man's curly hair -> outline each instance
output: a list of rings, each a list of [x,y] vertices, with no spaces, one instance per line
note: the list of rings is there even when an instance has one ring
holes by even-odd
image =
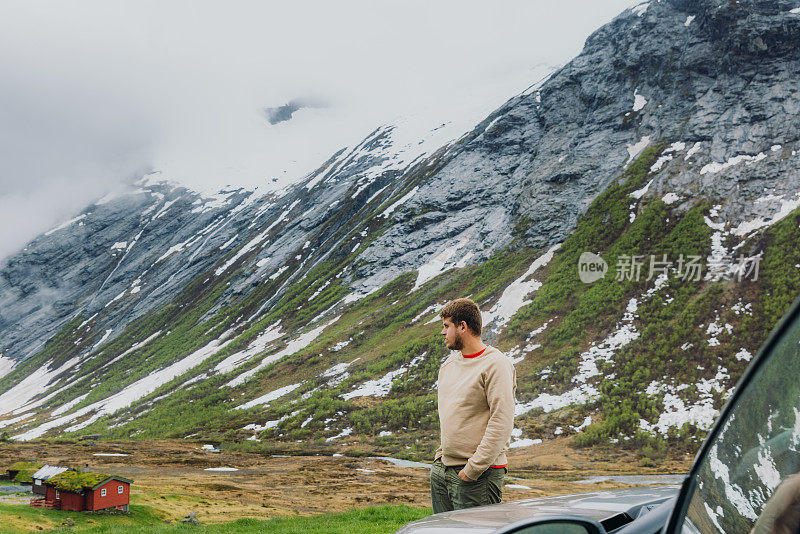
[[[460,298],[450,302],[439,312],[439,316],[443,319],[450,319],[454,325],[459,325],[463,320],[471,332],[475,335],[480,336],[482,329],[482,321],[480,309],[476,303],[470,299],[466,298]]]

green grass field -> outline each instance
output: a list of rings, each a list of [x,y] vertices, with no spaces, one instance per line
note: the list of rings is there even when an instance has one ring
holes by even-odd
[[[306,517],[284,518],[266,520],[242,519],[233,522],[208,525],[193,525],[178,523],[164,523],[150,507],[131,505],[129,514],[93,514],[32,508],[26,505],[12,505],[0,504],[0,534],[10,534],[33,532],[140,533],[198,532],[209,533],[248,533],[257,531],[282,534],[303,533],[347,533],[374,534],[393,533],[405,523],[424,517],[432,513],[431,508],[416,508],[403,505],[387,506],[359,509],[337,514],[329,514]],[[71,526],[63,525],[68,519],[75,523]]]

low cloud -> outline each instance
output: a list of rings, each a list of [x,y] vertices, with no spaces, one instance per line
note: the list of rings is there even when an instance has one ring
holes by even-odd
[[[147,126],[135,112],[108,100],[98,99],[92,102],[70,95],[67,87],[44,85],[36,87],[33,95],[30,87],[15,86],[8,76],[0,84],[0,163],[0,223],[5,228],[0,234],[0,259],[20,249],[35,236],[70,218],[93,201],[127,181],[133,181],[150,167],[151,149]]]

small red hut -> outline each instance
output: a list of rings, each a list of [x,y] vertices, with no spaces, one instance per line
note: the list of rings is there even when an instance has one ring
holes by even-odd
[[[127,511],[130,499],[130,485],[133,481],[122,477],[96,473],[79,473],[67,471],[44,481],[46,488],[45,504],[49,507],[77,511],[91,511],[115,508],[119,510]]]

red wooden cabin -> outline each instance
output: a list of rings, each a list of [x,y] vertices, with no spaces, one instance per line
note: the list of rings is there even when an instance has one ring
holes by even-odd
[[[127,511],[130,499],[130,485],[133,481],[122,477],[90,473],[77,473],[65,472],[45,481],[46,491],[44,507],[78,511],[91,511],[115,508],[119,510]]]
[[[130,499],[130,485],[133,481],[120,477],[114,476],[92,488],[85,493],[85,504],[86,510],[98,510],[112,508],[116,508],[127,512]]]

